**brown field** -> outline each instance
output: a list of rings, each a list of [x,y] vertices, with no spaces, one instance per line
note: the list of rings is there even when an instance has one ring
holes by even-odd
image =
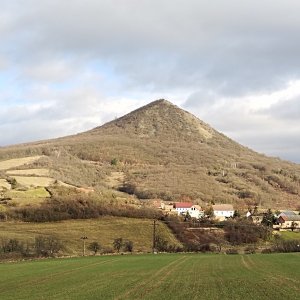
[[[84,235],[88,237],[87,244],[94,241],[98,242],[105,248],[112,248],[113,239],[121,237],[126,240],[131,240],[134,244],[134,251],[138,252],[142,251],[147,252],[151,251],[152,245],[152,238],[153,228],[151,220],[114,217],[103,217],[98,219],[84,220],[71,220],[58,222],[44,223],[7,222],[0,222],[0,239],[10,239],[14,238],[19,240],[33,242],[35,237],[39,235],[55,235],[58,239],[62,241],[66,248],[65,254],[77,255],[82,254],[82,240],[79,238]],[[180,245],[168,228],[165,224],[159,222],[157,232],[171,244]]]
[[[23,186],[30,187],[36,187],[40,186],[41,187],[45,187],[49,186],[54,183],[55,179],[49,177],[45,177],[25,176],[10,176],[15,179],[16,179],[17,183],[18,183]]]
[[[6,170],[18,167],[25,165],[30,164],[40,159],[43,156],[33,156],[29,157],[25,157],[17,158],[6,160],[0,161],[0,170]]]
[[[6,174],[11,175],[27,175],[44,176],[49,176],[50,173],[48,169],[27,169],[23,170],[12,170],[6,171]]]

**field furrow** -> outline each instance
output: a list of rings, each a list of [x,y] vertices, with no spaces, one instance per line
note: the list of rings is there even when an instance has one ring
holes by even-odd
[[[214,300],[223,299],[273,299],[298,299],[300,278],[300,254],[240,255],[185,254],[160,254],[158,255],[126,255],[44,260],[0,264],[0,287],[1,299],[33,299],[65,299],[112,299],[116,300],[137,299],[170,299],[174,300],[187,299],[210,299]]]

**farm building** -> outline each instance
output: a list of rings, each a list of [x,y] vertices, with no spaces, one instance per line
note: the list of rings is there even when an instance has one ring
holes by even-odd
[[[186,215],[187,213],[193,218],[200,218],[204,215],[204,211],[202,209],[199,205],[194,205],[193,203],[187,202],[178,202],[174,203],[174,208],[176,211],[178,215]]]
[[[296,215],[297,214],[293,215],[281,215],[277,220],[277,221],[279,225],[279,229],[285,230],[287,229],[296,230],[300,230],[300,215]]]
[[[282,216],[293,216],[298,215],[293,211],[285,211],[281,212],[278,216],[278,218]]]
[[[174,208],[174,204],[172,203],[166,203],[162,202],[161,205],[161,209],[168,212],[177,213]]]
[[[212,205],[213,210],[215,218],[222,220],[227,219],[225,218],[233,217],[234,213],[234,210],[232,205],[230,204],[220,204],[216,205]]]
[[[185,214],[193,205],[193,203],[189,202],[177,202],[175,203],[174,204],[174,208],[176,211],[178,215]]]

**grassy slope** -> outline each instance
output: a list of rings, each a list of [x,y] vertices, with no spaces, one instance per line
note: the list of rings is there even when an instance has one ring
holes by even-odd
[[[153,229],[151,220],[111,217],[103,217],[98,219],[84,220],[71,220],[59,222],[47,223],[34,223],[12,222],[0,222],[0,238],[15,238],[19,240],[34,242],[34,236],[43,235],[55,235],[62,241],[66,248],[65,254],[73,254],[78,255],[82,253],[82,242],[79,238],[83,235],[88,236],[87,244],[94,241],[98,242],[104,247],[112,247],[113,239],[121,237],[124,239],[133,241],[134,245],[134,251],[151,251],[152,243],[152,231]],[[179,244],[165,224],[160,223],[157,229],[158,233],[171,243],[177,245]]]
[[[192,255],[178,254],[176,255],[156,255],[110,256],[26,262],[6,264],[0,264],[0,292],[3,299],[117,299],[214,299],[267,299],[298,299],[300,291],[299,285],[300,277],[300,254],[244,255],[229,256],[221,255]]]
[[[38,187],[40,188],[32,188],[25,191],[10,190],[4,193],[5,197],[9,197],[12,199],[9,203],[9,205],[17,206],[38,205],[43,202],[44,202],[45,198],[51,197],[48,191],[43,187]],[[7,206],[3,205],[1,206],[5,207]]]

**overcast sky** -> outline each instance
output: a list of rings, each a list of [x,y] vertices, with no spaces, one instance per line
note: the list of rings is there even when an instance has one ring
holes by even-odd
[[[164,98],[189,111],[218,130],[241,143],[259,152],[300,163],[300,1],[296,0],[180,0],[16,0],[0,0],[0,146],[61,136],[79,132],[92,128],[154,100]]]

